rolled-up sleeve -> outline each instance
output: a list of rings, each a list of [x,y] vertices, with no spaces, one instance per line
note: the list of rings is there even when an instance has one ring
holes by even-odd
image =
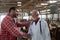
[[[20,26],[24,27],[22,26],[28,27],[30,24],[30,22],[28,21],[24,22],[18,22],[20,23],[16,22],[17,26],[18,27],[22,27]]]

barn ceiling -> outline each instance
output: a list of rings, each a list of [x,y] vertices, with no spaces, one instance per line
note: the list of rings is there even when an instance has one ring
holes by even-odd
[[[46,2],[50,0],[0,0],[0,12],[7,12],[9,8],[14,6],[18,7],[18,8],[23,10],[24,11],[28,11],[34,9],[42,10],[47,9],[49,9],[51,4],[49,2],[48,5],[41,5],[41,3],[48,3]],[[21,6],[17,6],[19,1],[20,3],[21,1]],[[60,6],[60,2],[57,2],[58,6],[59,8]]]

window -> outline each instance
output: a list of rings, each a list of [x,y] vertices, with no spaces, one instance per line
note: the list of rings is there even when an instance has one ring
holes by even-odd
[[[0,19],[1,18],[0,22],[1,21],[3,20],[3,18],[7,15],[1,15]]]
[[[30,16],[24,16],[23,19],[27,19],[28,21],[29,17]]]
[[[48,17],[46,18],[51,19],[52,17],[52,15],[51,14],[47,15]]]
[[[54,14],[53,19],[53,20],[57,20],[58,16],[58,14]]]
[[[46,15],[42,15],[42,18],[45,19],[46,19]]]

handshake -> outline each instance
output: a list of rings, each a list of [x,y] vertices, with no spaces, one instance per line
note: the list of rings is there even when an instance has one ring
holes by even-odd
[[[27,33],[23,33],[22,37],[25,38],[31,38],[31,35]]]
[[[19,37],[26,38],[31,38],[31,35],[27,33],[20,31],[20,35],[22,36]]]

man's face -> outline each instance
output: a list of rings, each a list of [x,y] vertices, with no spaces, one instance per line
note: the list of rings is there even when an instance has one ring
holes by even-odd
[[[31,14],[34,21],[35,20],[38,18],[38,14],[34,12]]]
[[[16,19],[17,17],[19,12],[17,8],[15,11],[14,9],[13,15]]]

